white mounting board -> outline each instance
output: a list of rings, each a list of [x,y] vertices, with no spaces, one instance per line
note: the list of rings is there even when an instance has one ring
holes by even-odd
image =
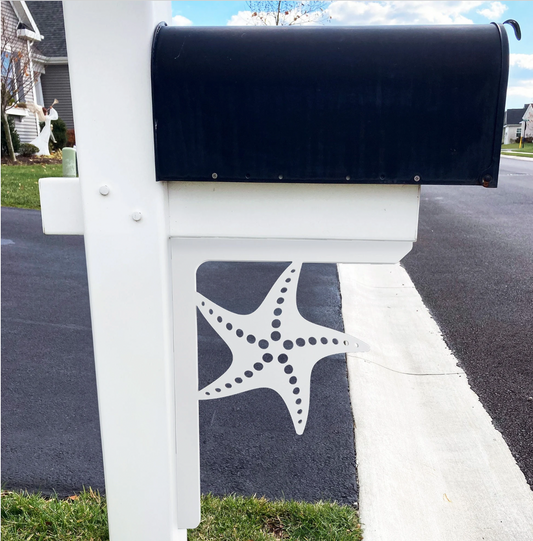
[[[195,237],[327,239],[415,241],[417,236],[419,197],[419,186],[405,185],[352,185],[308,184],[227,183],[213,182],[169,182],[170,237]]]
[[[80,235],[84,233],[83,210],[82,205],[81,190],[79,178],[51,177],[39,179],[39,186],[43,232],[45,234],[52,235],[56,234],[69,235]]]

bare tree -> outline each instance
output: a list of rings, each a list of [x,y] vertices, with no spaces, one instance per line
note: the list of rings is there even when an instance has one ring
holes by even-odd
[[[327,12],[327,7],[330,2],[314,0],[302,1],[266,1],[251,1],[247,2],[249,8],[251,12],[251,21],[253,25],[282,26],[289,26],[309,24],[322,24],[330,21],[331,19]]]
[[[40,74],[33,69],[32,54],[32,46],[29,41],[19,37],[16,26],[10,24],[2,12],[1,59],[1,120],[11,161],[16,161],[6,112],[8,108],[19,105],[25,105],[25,99],[27,95],[33,92],[34,85]]]

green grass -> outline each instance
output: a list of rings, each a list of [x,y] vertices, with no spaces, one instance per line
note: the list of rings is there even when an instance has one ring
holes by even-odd
[[[3,541],[54,540],[105,540],[109,538],[108,534],[106,508],[105,499],[92,491],[86,492],[66,500],[61,500],[57,498],[44,498],[37,495],[31,495],[24,493],[2,491],[1,514],[2,519],[1,532]]]
[[[508,144],[502,145],[502,150],[518,150],[528,152],[533,152],[533,143],[524,143],[522,149],[519,149],[519,144],[517,143],[512,143]]]
[[[40,203],[38,185],[39,178],[50,177],[62,177],[62,164],[52,164],[46,165],[34,164],[32,165],[1,165],[1,171],[2,175],[1,184],[2,191],[1,198],[1,202],[2,206],[36,209],[40,209]]]
[[[362,539],[357,513],[352,507],[323,502],[314,504],[289,501],[270,501],[263,498],[246,498],[238,496],[219,498],[208,495],[202,497],[202,521],[199,527],[188,535],[190,541],[233,540],[251,541],[274,540],[278,539],[320,541],[358,541]]]
[[[202,521],[198,528],[188,531],[188,541],[274,541],[278,540],[311,541],[361,541],[362,535],[357,514],[352,507],[322,502],[314,504],[285,501],[270,501],[263,498],[247,498],[236,496],[220,498],[205,494],[202,498]],[[83,540],[101,541],[109,539],[107,526],[106,503],[104,498],[94,491],[90,490],[64,500],[8,491],[2,492],[2,541],[68,541]]]
[[[529,157],[533,157],[533,143],[524,143],[523,148],[519,148],[519,143],[512,143],[510,144],[502,145],[502,153],[514,156]]]

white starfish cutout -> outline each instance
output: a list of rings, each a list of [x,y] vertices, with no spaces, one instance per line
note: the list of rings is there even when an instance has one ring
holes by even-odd
[[[315,364],[326,356],[339,353],[369,351],[369,346],[353,336],[314,324],[303,318],[297,309],[296,296],[301,267],[301,263],[292,263],[280,276],[256,311],[247,315],[235,314],[217,305],[198,293],[198,309],[231,350],[233,357],[232,363],[228,370],[215,381],[199,391],[199,400],[206,400],[225,397],[260,388],[274,389],[283,399],[290,413],[297,434],[303,434],[306,425],[309,409],[311,372]]]

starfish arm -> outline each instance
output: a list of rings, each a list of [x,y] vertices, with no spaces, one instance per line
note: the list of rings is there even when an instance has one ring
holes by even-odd
[[[276,381],[278,368],[277,363],[267,364],[272,362],[270,357],[268,362],[260,362],[261,357],[253,358],[246,356],[234,357],[231,365],[226,372],[214,381],[199,391],[199,400],[207,400],[221,398],[260,388],[274,388],[272,383]]]
[[[208,299],[199,293],[197,293],[197,308],[211,326],[233,351],[233,347],[240,346],[244,341],[252,344],[257,341],[251,328],[250,315],[244,315],[236,314],[221,307]],[[255,338],[252,343],[251,340],[251,336]]]
[[[355,336],[343,332],[328,328],[308,322],[304,331],[302,328],[302,335],[307,331],[307,336],[306,345],[317,350],[326,352],[321,356],[331,355],[339,353],[356,352],[365,352],[370,350],[369,345]],[[304,344],[300,340],[300,344]]]
[[[254,314],[268,314],[267,318],[276,311],[278,311],[286,316],[295,314],[299,315],[296,306],[296,299],[298,283],[302,265],[303,264],[292,262],[285,270],[276,281],[259,307]]]
[[[208,400],[227,397],[257,388],[256,383],[246,376],[240,367],[232,365],[227,371],[214,381],[199,391],[199,400]]]
[[[298,376],[293,376],[291,380],[285,380],[285,378],[280,378],[277,384],[272,387],[281,397],[285,403],[291,417],[295,430],[298,435],[302,435],[305,429],[308,417],[310,402],[310,384],[312,365],[306,369],[297,371]]]
[[[359,339],[351,335],[308,322],[302,318],[288,322],[280,315],[279,322],[279,326],[276,330],[278,336],[276,336],[278,348],[288,354],[293,353],[303,352],[311,358],[320,359],[329,355],[340,353],[369,351],[369,346]]]
[[[271,336],[273,340],[283,341],[287,339],[294,341],[299,345],[305,343],[315,343],[324,350],[324,345],[329,345],[327,349],[334,348],[330,353],[323,353],[322,357],[335,353],[350,352],[361,352],[369,350],[369,346],[357,338],[353,336],[309,322],[300,313],[298,309],[296,299],[298,283],[302,266],[301,263],[291,263],[280,276],[274,284],[259,308],[249,316],[250,327],[256,329],[270,329],[272,332]],[[290,331],[290,336],[286,334],[286,330]]]

